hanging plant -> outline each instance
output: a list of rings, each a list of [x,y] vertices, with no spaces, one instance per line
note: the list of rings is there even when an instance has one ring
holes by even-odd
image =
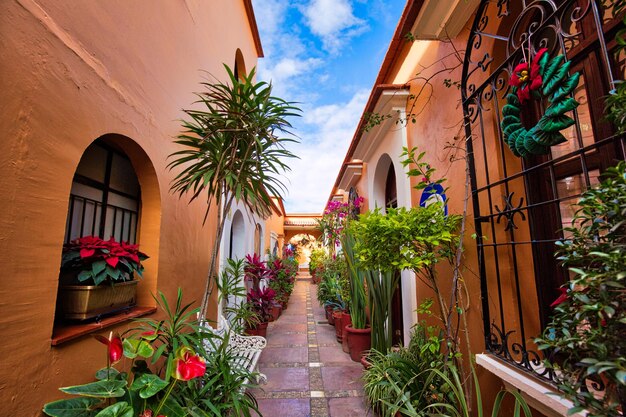
[[[569,76],[570,61],[564,62],[564,56],[560,55],[550,58],[546,48],[539,50],[530,62],[523,62],[516,66],[510,80],[511,92],[506,96],[507,103],[502,110],[503,117],[501,124],[505,142],[516,156],[526,157],[531,154],[542,155],[549,153],[550,147],[568,141],[560,132],[573,125],[576,121],[565,114],[576,108],[580,104],[570,95],[578,85],[580,75],[579,71]],[[521,123],[521,112],[525,105],[532,99],[542,99],[548,98],[548,106],[541,118],[534,126],[528,129]]]

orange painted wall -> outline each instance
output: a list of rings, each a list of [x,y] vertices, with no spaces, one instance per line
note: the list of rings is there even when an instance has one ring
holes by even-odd
[[[210,73],[222,77],[222,62],[233,65],[239,47],[249,69],[256,65],[257,53],[242,1],[222,0],[209,2],[198,0],[153,2],[149,0],[87,0],[68,4],[52,0],[13,0],[0,3],[0,100],[3,109],[0,115],[0,200],[0,263],[2,270],[0,281],[0,376],[0,416],[39,416],[43,403],[61,397],[57,387],[87,382],[104,363],[104,347],[89,336],[51,348],[59,268],[71,180],[84,149],[95,139],[110,132],[119,135],[113,138],[129,155],[142,185],[143,203],[139,244],[152,257],[145,262],[145,279],[140,285],[139,304],[154,305],[149,293],[159,289],[171,299],[180,285],[189,301],[201,293],[208,265],[214,216],[202,227],[205,205],[201,202],[189,204],[168,192],[172,175],[166,168],[167,156],[177,149],[171,141],[180,131],[181,108],[190,107],[200,82]],[[128,324],[112,329],[123,331]]]
[[[437,175],[445,177],[450,213],[463,213],[463,200],[465,192],[465,163],[463,159],[451,162],[450,158],[454,152],[448,146],[453,142],[464,148],[463,114],[460,91],[455,87],[445,88],[443,81],[445,77],[458,82],[461,78],[461,64],[449,55],[465,49],[472,19],[468,19],[468,25],[452,43],[429,41],[407,42],[388,78],[381,82],[387,84],[410,84],[410,93],[419,97],[423,83],[414,76],[420,72],[420,77],[427,77],[433,72],[443,68],[444,63],[449,67],[459,65],[453,72],[431,79],[432,93],[422,93],[422,98],[416,104],[409,100],[406,113],[420,113],[406,126],[409,147],[417,146],[419,150],[427,152],[424,160],[437,170]],[[476,243],[471,237],[474,228],[471,198],[468,204],[467,231],[465,235],[463,262],[467,293],[461,294],[467,307],[466,317],[472,354],[483,353],[485,345],[484,339],[480,284]],[[525,305],[525,327],[528,335],[539,334],[540,328],[536,315],[537,303],[532,261],[532,253],[517,254],[524,263],[520,268],[528,273],[522,275],[522,296],[520,301]],[[516,304],[513,289],[512,261],[507,253],[500,253],[501,272],[507,270],[507,258],[510,262],[508,275],[503,274],[503,295],[507,302],[505,308],[513,316],[513,308]],[[494,396],[503,386],[500,380],[480,367],[477,367],[485,404],[492,404]],[[438,269],[441,282],[449,284],[443,290],[448,292],[452,274],[451,266],[441,264]],[[417,293],[418,306],[423,299],[433,296],[432,290],[418,280]],[[496,293],[495,283],[489,283],[491,292],[490,305],[494,308]],[[421,191],[413,189],[412,194],[413,207],[419,204]],[[498,175],[499,168],[495,159],[490,165],[490,176]],[[484,174],[484,166],[481,162],[477,167],[480,176]],[[487,254],[487,264],[494,265],[493,255]],[[420,181],[420,177],[411,179],[412,187]],[[499,153],[494,139],[492,153]],[[501,204],[501,196],[494,196],[496,204]],[[516,194],[524,195],[523,183]],[[456,157],[462,157],[464,152],[457,152]],[[501,229],[498,234],[503,233],[504,224]],[[468,353],[464,345],[463,350]]]

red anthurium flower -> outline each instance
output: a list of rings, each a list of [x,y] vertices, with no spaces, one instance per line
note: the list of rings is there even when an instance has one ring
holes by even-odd
[[[549,306],[553,308],[568,300],[569,296],[568,298],[567,289],[562,287],[559,290],[561,294],[560,293],[559,297]]]
[[[107,345],[108,349],[108,359],[110,364],[114,364],[121,360],[123,353],[123,349],[122,340],[118,334],[111,332],[108,338],[106,338],[100,335],[95,335],[94,337],[103,344]]]
[[[547,48],[541,48],[531,61],[530,65],[525,62],[518,64],[514,69],[510,81],[510,85],[518,88],[517,93],[519,99],[522,104],[531,98],[531,92],[539,89],[543,82],[540,72],[539,62],[542,56],[547,52]]]
[[[195,378],[200,377],[206,372],[206,364],[204,359],[198,355],[189,347],[181,347],[178,351],[176,357],[178,358],[174,360],[174,377],[179,380],[188,381]]]

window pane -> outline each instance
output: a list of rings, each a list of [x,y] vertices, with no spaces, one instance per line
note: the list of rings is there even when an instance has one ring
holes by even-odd
[[[113,154],[110,183],[110,188],[134,196],[139,196],[140,188],[132,165],[129,160],[117,154]]]
[[[105,181],[105,177],[107,156],[107,151],[96,144],[91,144],[85,151],[80,161],[76,171],[76,174],[83,176],[102,183]]]

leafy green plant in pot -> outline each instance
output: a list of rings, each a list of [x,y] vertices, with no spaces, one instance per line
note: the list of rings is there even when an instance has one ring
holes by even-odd
[[[399,280],[398,272],[407,269],[413,271],[418,279],[433,290],[435,303],[439,310],[437,315],[446,330],[450,328],[451,306],[448,306],[441,291],[437,266],[442,261],[453,263],[458,236],[456,232],[462,216],[455,215],[445,215],[442,203],[435,203],[426,207],[401,208],[395,209],[389,208],[385,214],[378,209],[360,216],[359,221],[350,223],[356,242],[355,251],[360,267],[368,269],[381,271],[380,277],[370,276],[367,282],[372,314],[372,347],[384,352],[391,347],[391,330],[389,313],[393,291]],[[446,344],[456,345],[456,340],[446,340]]]
[[[96,236],[85,236],[72,241],[64,246],[63,250],[61,268],[61,284],[59,290],[59,305],[65,318],[84,320],[123,309],[133,305],[135,301],[136,283],[135,277],[141,277],[144,269],[141,262],[149,257],[138,250],[138,245],[133,245],[123,242],[118,242],[112,238],[106,241]]]
[[[590,416],[617,416],[626,411],[626,194],[626,162],[622,161],[616,167],[607,169],[602,182],[598,187],[587,191],[581,196],[571,227],[564,230],[570,236],[558,243],[558,259],[570,270],[571,278],[561,289],[561,295],[552,303],[554,314],[542,337],[536,341],[549,359],[544,364],[553,371],[562,396],[573,401],[572,413],[587,409]],[[599,385],[604,386],[603,390],[592,389]]]
[[[282,173],[289,169],[285,160],[296,156],[284,146],[296,140],[292,138],[277,136],[282,133],[288,134],[291,125],[288,119],[300,115],[300,110],[291,103],[272,95],[272,85],[265,82],[254,82],[255,70],[236,76],[228,66],[224,65],[228,79],[226,83],[218,81],[201,83],[206,89],[196,95],[198,108],[183,110],[189,119],[181,121],[184,130],[175,141],[184,148],[171,155],[170,169],[180,169],[170,188],[181,197],[189,193],[192,201],[201,196],[207,200],[206,219],[214,204],[217,209],[217,217],[214,242],[220,242],[227,217],[235,201],[242,202],[250,212],[265,215],[271,212],[272,196],[280,197],[285,188],[281,180]],[[219,245],[215,244],[212,250],[200,311],[200,317],[206,317],[210,298],[216,281]]]

